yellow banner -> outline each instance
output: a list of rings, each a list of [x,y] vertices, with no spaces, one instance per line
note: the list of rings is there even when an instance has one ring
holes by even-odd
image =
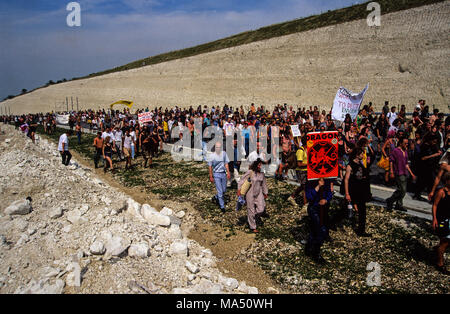
[[[114,105],[118,105],[121,104],[126,106],[131,109],[131,107],[132,107],[134,103],[132,101],[120,100],[122,101],[118,101],[110,105],[111,109],[112,109]]]

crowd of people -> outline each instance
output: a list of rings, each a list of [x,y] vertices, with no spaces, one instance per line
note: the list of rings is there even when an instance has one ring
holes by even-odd
[[[126,161],[125,169],[129,169],[137,156],[142,155],[145,167],[152,167],[152,160],[162,149],[163,143],[174,143],[188,131],[194,142],[195,135],[202,134],[209,126],[222,131],[225,142],[217,142],[208,158],[209,180],[215,184],[217,194],[212,198],[222,212],[226,212],[226,191],[232,184],[236,184],[239,208],[246,203],[249,229],[253,232],[258,232],[257,223],[262,217],[267,216],[265,201],[269,193],[266,182],[265,167],[269,164],[277,164],[275,178],[282,181],[287,179],[290,169],[295,172],[298,185],[286,201],[307,211],[311,222],[311,231],[306,248],[306,253],[319,263],[323,262],[320,252],[321,245],[329,238],[328,211],[334,192],[334,186],[338,184],[349,209],[349,214],[357,213],[358,219],[357,236],[370,237],[366,230],[366,205],[372,198],[370,184],[374,183],[395,186],[396,190],[386,201],[387,210],[406,211],[403,206],[403,200],[408,190],[412,192],[415,200],[433,203],[433,226],[441,240],[438,251],[438,268],[447,274],[442,257],[449,240],[449,179],[450,117],[436,109],[431,112],[424,99],[412,108],[412,116],[407,115],[406,106],[390,106],[386,100],[381,113],[376,114],[372,104],[364,105],[354,120],[349,114],[342,122],[333,120],[330,112],[313,108],[295,108],[286,104],[275,106],[273,110],[253,104],[245,111],[243,106],[236,108],[227,105],[221,106],[189,108],[160,108],[140,110],[133,114],[127,109],[122,112],[110,110],[68,112],[70,132],[75,128],[79,144],[82,136],[82,127],[98,133],[92,145],[95,152],[94,164],[97,169],[102,158],[105,172],[109,168],[114,171],[113,155],[117,155],[117,161]],[[334,179],[307,180],[308,157],[306,147],[306,135],[311,132],[338,131],[339,177]],[[57,115],[53,113],[16,116],[1,116],[2,122],[14,124],[34,140],[37,125],[42,125],[45,133],[52,134],[57,126]],[[279,138],[279,157],[271,148],[267,150],[261,149],[263,140],[271,142],[275,137]],[[62,161],[66,165],[70,159],[65,135],[60,141]],[[138,114],[148,112],[150,120],[142,126],[138,120]],[[248,162],[249,170],[241,176],[240,169],[242,160]],[[301,137],[294,137],[291,130],[291,125],[298,125]],[[233,152],[226,152],[227,137],[233,144]],[[177,134],[173,132],[175,126],[179,127]],[[428,198],[421,197],[426,190]],[[379,177],[373,174],[381,171]]]

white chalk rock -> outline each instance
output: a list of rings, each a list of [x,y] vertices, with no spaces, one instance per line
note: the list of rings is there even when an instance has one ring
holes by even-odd
[[[140,212],[143,218],[146,219],[145,217],[146,217],[152,214],[158,213],[158,211],[154,208],[151,206],[147,204],[143,204],[145,205],[142,205]]]
[[[103,242],[97,240],[93,243],[92,244],[89,249],[90,253],[94,255],[103,255],[106,251],[106,249],[103,243]]]
[[[180,219],[184,218],[186,214],[184,211],[181,211],[177,213],[176,212],[175,216]]]
[[[73,224],[75,224],[79,222],[82,215],[80,211],[81,210],[76,209],[68,213],[67,218],[67,220]]]
[[[166,216],[170,216],[173,215],[173,211],[169,208],[168,207],[164,207],[160,212],[162,214]]]
[[[127,201],[127,211],[128,211],[133,215],[137,217],[141,217],[141,205],[132,199],[130,197]]]
[[[62,208],[58,208],[60,207],[56,208],[55,208],[51,210],[48,214],[48,216],[52,219],[56,219],[62,217],[63,213],[63,212]]]
[[[182,232],[179,226],[177,225],[172,224],[169,229],[168,235],[170,239],[179,240],[183,238]]]
[[[203,278],[202,278],[199,284],[193,288],[194,293],[197,294],[223,294],[223,288],[221,284],[216,284],[207,279]]]
[[[150,256],[150,249],[147,243],[143,242],[135,244],[133,244],[129,247],[128,251],[128,255],[131,257],[145,258],[149,256]]]
[[[5,214],[12,215],[26,215],[30,213],[32,209],[31,204],[28,200],[20,200],[14,202],[4,210]]]
[[[229,291],[231,291],[236,289],[239,287],[239,283],[236,279],[232,278],[229,278],[221,276],[219,278],[219,282]]]
[[[46,279],[42,280],[38,281],[40,282],[32,281],[31,281],[27,287],[19,288],[15,291],[15,294],[62,294],[65,285],[64,281],[60,279],[56,280],[55,284],[48,284]]]
[[[172,294],[180,295],[185,294],[193,294],[195,293],[191,290],[186,288],[175,288],[172,290]]]
[[[186,241],[175,241],[175,242],[171,244],[169,251],[171,255],[182,255],[187,256],[188,254],[188,245]]]
[[[157,212],[156,213],[147,210],[147,211],[144,212],[144,219],[149,223],[155,225],[164,226],[162,227],[167,227],[171,225],[171,222],[169,217],[164,215]]]
[[[129,247],[131,243],[130,242],[130,241],[117,236],[113,236],[111,240],[107,242],[106,247],[106,253],[109,255],[115,256],[119,256],[123,254]]]
[[[199,272],[200,270],[198,266],[188,261],[187,260],[185,265],[188,270],[193,274],[195,274]]]

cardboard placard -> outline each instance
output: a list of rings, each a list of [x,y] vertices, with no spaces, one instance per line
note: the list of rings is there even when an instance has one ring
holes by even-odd
[[[138,120],[141,126],[144,124],[149,122],[152,121],[152,116],[150,112],[146,112],[138,115]]]
[[[308,180],[316,180],[320,178],[337,178],[339,173],[338,160],[338,132],[316,132],[307,134],[307,153],[308,157],[307,170],[307,174]]]
[[[299,126],[297,125],[291,125],[291,130],[294,138],[295,137],[301,137],[301,133],[299,129]]]

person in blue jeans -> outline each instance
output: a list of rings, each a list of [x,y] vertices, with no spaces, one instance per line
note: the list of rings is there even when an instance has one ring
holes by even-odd
[[[322,178],[315,181],[308,181],[306,185],[306,197],[308,201],[308,213],[310,220],[310,234],[305,249],[306,255],[311,257],[316,263],[323,264],[326,262],[320,254],[320,249],[328,234],[328,230],[325,221],[325,216],[329,207],[332,198],[331,181]]]
[[[217,192],[215,197],[219,204],[220,208],[223,213],[225,212],[225,205],[224,196],[226,192],[227,186],[227,180],[231,180],[231,177],[228,164],[230,161],[226,153],[222,149],[222,142],[217,142],[215,146],[215,153],[211,154],[208,161],[210,181],[215,184]]]

